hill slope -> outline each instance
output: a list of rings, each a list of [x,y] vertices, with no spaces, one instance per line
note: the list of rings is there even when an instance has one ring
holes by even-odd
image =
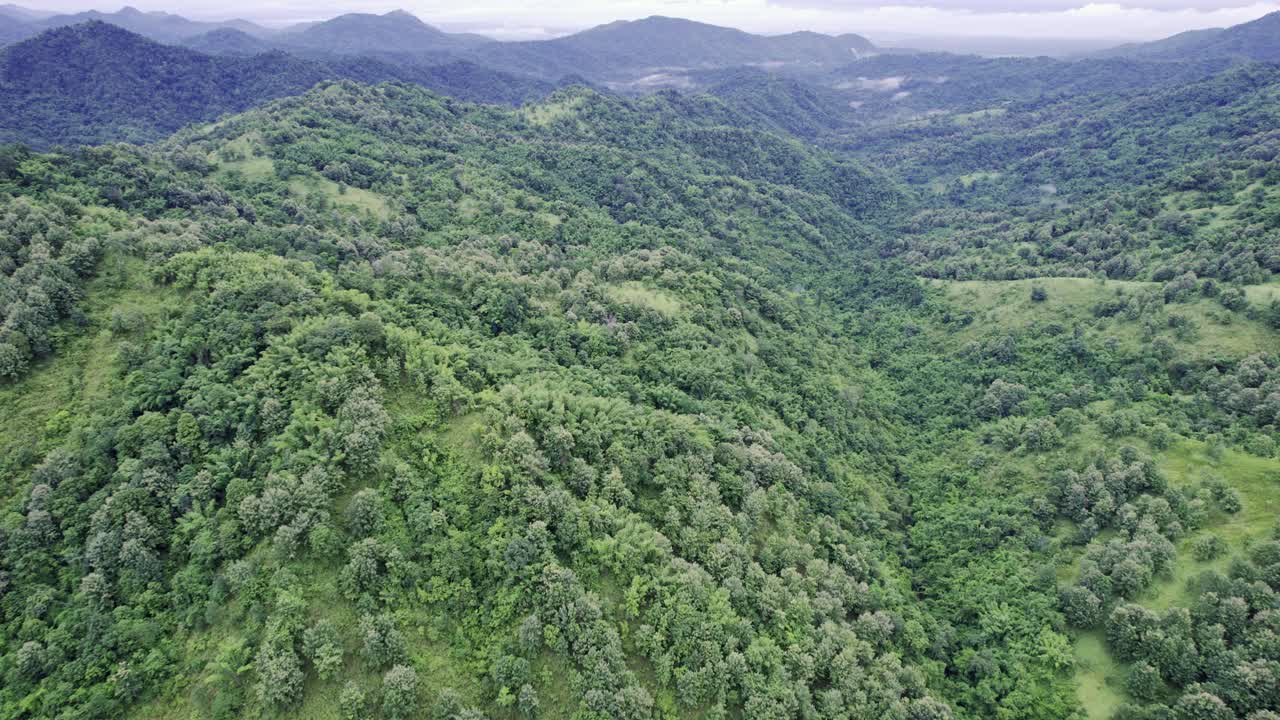
[[[329,53],[349,55],[368,55],[372,54],[403,55],[417,59],[446,57],[465,49],[493,42],[479,36],[445,33],[424,23],[412,14],[402,11],[394,11],[381,15],[356,13],[343,15],[281,36],[278,41],[287,46]]]
[[[25,478],[11,501],[50,513],[51,526],[5,527],[4,664],[16,669],[0,691],[0,707],[26,706],[31,716],[174,712],[186,714],[326,713],[339,693],[354,707],[376,694],[384,717],[457,714],[465,704],[503,713],[512,702],[556,716],[644,718],[661,709],[793,708],[798,684],[829,682],[785,667],[774,651],[802,636],[823,647],[817,667],[867,710],[945,712],[894,650],[893,612],[915,615],[875,532],[855,531],[890,470],[858,449],[877,447],[882,421],[832,397],[867,373],[862,360],[794,289],[861,261],[867,229],[849,209],[886,193],[797,144],[713,123],[712,108],[680,107],[673,98],[627,104],[578,90],[520,112],[465,106],[408,86],[328,85],[139,152],[121,145],[67,156],[58,180],[5,170],[4,184],[35,217],[80,236],[105,217],[124,233],[94,251],[107,254],[102,283],[55,275],[54,259],[77,268],[71,248],[32,268],[85,291],[88,324],[119,312],[116,340],[103,339],[103,374],[63,406],[76,409],[65,432],[34,439],[43,457],[5,452],[5,471]],[[153,652],[181,662],[154,662],[128,695],[92,667],[140,667]],[[907,302],[909,287],[867,277],[840,296]],[[30,606],[46,590],[52,603],[39,634],[12,610]],[[90,470],[87,438],[107,438],[112,427],[122,443]],[[87,348],[60,344],[51,363],[74,375]],[[816,533],[799,553],[756,554],[793,533]],[[89,544],[88,564],[34,561]],[[90,206],[58,205],[30,183],[81,196]],[[757,622],[774,593],[793,622]],[[845,205],[817,191],[844,185]],[[685,681],[646,669],[667,663]],[[35,645],[14,646],[22,626]],[[632,624],[671,630],[633,634]],[[677,627],[702,636],[690,646]]]
[[[90,22],[101,22],[113,25],[161,42],[175,42],[221,28],[231,28],[257,36],[264,36],[271,34],[266,29],[244,20],[232,20],[224,22],[202,22],[189,20],[181,16],[164,12],[143,12],[135,8],[127,6],[116,12],[106,13],[95,10],[71,14],[55,14],[28,22],[24,29],[31,36],[47,30]]]
[[[434,67],[403,67],[365,58],[342,58],[327,62],[299,58],[277,51],[243,57],[215,57],[184,48],[165,46],[106,23],[94,22],[48,32],[0,51],[0,97],[7,109],[0,119],[0,141],[27,143],[40,148],[56,143],[68,144],[155,140],[187,124],[206,121],[279,97],[301,93],[325,79],[348,78],[369,82],[400,80],[415,82],[477,101],[517,103],[549,92],[550,85],[463,64]]]
[[[1120,56],[1168,61],[1177,61],[1228,58],[1245,61],[1275,62],[1280,61],[1280,12],[1274,12],[1256,20],[1227,28],[1186,32],[1155,42],[1123,46],[1099,54],[1106,56]]]
[[[1257,268],[1266,223],[1226,242],[1186,242],[1171,260],[1222,273],[1117,281],[1091,277],[923,283],[888,254],[907,200],[879,174],[795,140],[760,132],[725,102],[668,93],[628,100],[573,88],[517,110],[468,105],[401,84],[329,83],[145,148],[120,145],[47,155],[0,148],[0,579],[0,711],[20,717],[574,717],[584,720],[681,717],[1049,719],[1124,716],[1264,719],[1279,703],[1272,613],[1280,576],[1280,545],[1271,540],[1276,508],[1280,302]],[[985,240],[983,262],[1059,260],[1143,247],[1119,229],[1069,235],[1107,208],[1046,206],[1012,248]],[[1172,136],[1248,131],[1275,109],[1242,101],[1201,129],[1192,121]],[[1174,129],[1197,92],[1214,99],[1227,85],[1180,92],[1150,105]],[[917,256],[945,258],[955,248],[908,237]],[[1265,167],[1271,122],[1245,156]],[[1263,186],[1256,214],[1278,206]],[[1179,231],[1156,210],[1161,238]],[[1098,133],[1119,154],[1126,136]]]
[[[198,35],[185,38],[180,42],[182,46],[208,55],[249,56],[266,53],[276,49],[274,45],[267,41],[233,28],[220,28]]]
[[[473,55],[477,61],[512,70],[555,78],[571,74],[580,74],[594,80],[624,80],[668,69],[707,69],[746,65],[779,66],[828,65],[842,63],[874,49],[869,41],[857,35],[830,36],[813,33],[796,33],[780,36],[759,36],[732,29],[668,17],[651,17],[642,20],[617,22],[549,41],[496,43],[478,48]]]

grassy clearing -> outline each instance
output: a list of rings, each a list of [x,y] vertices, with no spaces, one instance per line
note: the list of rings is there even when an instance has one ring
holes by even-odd
[[[968,188],[977,182],[984,181],[994,181],[999,179],[1003,174],[999,172],[989,171],[982,171],[959,176],[956,178],[964,187]]]
[[[961,344],[988,335],[998,328],[1016,328],[1049,323],[1088,325],[1116,339],[1124,346],[1134,350],[1145,342],[1141,322],[1129,321],[1122,317],[1098,318],[1093,315],[1092,307],[1119,294],[1131,294],[1161,288],[1160,283],[1079,278],[1040,278],[1009,281],[937,281],[952,302],[975,313],[974,321],[967,327],[954,333],[954,338]],[[1188,318],[1196,329],[1191,337],[1172,339],[1182,356],[1197,358],[1209,355],[1241,357],[1248,354],[1271,351],[1280,346],[1280,334],[1262,322],[1228,311],[1213,299],[1199,299],[1166,306],[1166,314]],[[1250,287],[1251,296],[1265,297],[1264,293],[1273,292],[1280,297],[1280,285]],[[1048,295],[1044,302],[1032,302],[1030,295],[1033,286],[1043,287]]]
[[[1230,557],[1256,540],[1270,536],[1280,513],[1280,458],[1260,458],[1230,448],[1213,457],[1203,441],[1184,439],[1161,451],[1151,447],[1140,438],[1105,439],[1092,423],[1085,425],[1055,454],[1062,457],[1082,456],[1086,450],[1132,443],[1154,457],[1172,484],[1181,487],[1196,485],[1208,472],[1223,478],[1242,495],[1243,510],[1234,516],[1213,510],[1204,529],[1178,541],[1178,556],[1168,577],[1159,578],[1137,601],[1158,612],[1195,601],[1188,586],[1199,574],[1212,569],[1223,570],[1231,563]],[[1141,322],[1118,317],[1098,318],[1092,307],[1119,294],[1158,291],[1160,283],[1069,278],[1043,278],[1034,280],[938,282],[950,301],[974,314],[969,326],[951,332],[949,339],[955,347],[1011,330],[1052,323],[1068,326],[1079,323],[1097,338],[1114,338],[1121,347],[1137,352],[1146,341]],[[1195,331],[1178,337],[1166,331],[1181,357],[1238,357],[1280,348],[1280,335],[1263,323],[1229,311],[1211,298],[1165,306],[1164,314],[1188,318]],[[1126,668],[1109,654],[1101,631],[1081,633],[1075,638],[1076,678],[1080,702],[1090,718],[1104,720],[1127,698],[1122,686]],[[1228,553],[1208,562],[1197,561],[1191,552],[1191,545],[1204,534],[1215,534],[1227,541]],[[1067,584],[1077,578],[1082,552],[1070,548],[1057,568],[1059,580]],[[1010,454],[1000,461],[1001,469],[1022,470],[1025,477],[1039,477],[1033,458]],[[1258,306],[1280,297],[1280,283],[1246,288],[1250,301]],[[1066,538],[1075,528],[1065,521],[1055,529],[1055,537]],[[1033,302],[1030,289],[1043,286],[1048,296],[1044,302]],[[1107,413],[1106,402],[1090,407]]]
[[[650,309],[668,318],[673,317],[681,313],[683,304],[674,295],[662,290],[647,287],[637,282],[627,282],[617,285],[613,285],[608,288],[608,295],[616,301]]]
[[[237,173],[246,180],[258,180],[270,177],[274,174],[274,163],[267,153],[260,133],[253,131],[226,144],[220,153],[211,153],[208,159],[217,166],[219,172],[226,174]]]
[[[83,328],[68,320],[54,329],[54,351],[52,356],[34,364],[26,376],[14,383],[0,383],[0,498],[7,498],[13,491],[19,478],[25,475],[37,461],[60,442],[69,427],[71,417],[83,414],[106,400],[120,340],[139,337],[146,326],[160,317],[174,296],[172,292],[152,286],[141,259],[111,254],[102,262],[98,277],[89,283],[80,307],[88,321]],[[112,320],[117,314],[130,318],[133,330],[111,330]]]
[[[546,126],[558,119],[564,117],[572,117],[585,102],[585,97],[574,97],[565,101],[559,102],[533,104],[522,107],[518,112],[528,121],[535,125]]]
[[[208,159],[217,167],[217,172],[224,175],[234,174],[247,181],[265,180],[275,175],[275,165],[260,134],[254,131],[229,142],[220,152],[210,154]],[[383,218],[388,217],[390,213],[384,197],[365,189],[341,185],[316,173],[309,173],[289,179],[289,189],[291,194],[301,199],[314,194],[321,194],[332,204],[370,213]]]
[[[1251,304],[1259,306],[1265,306],[1270,304],[1271,302],[1280,300],[1280,282],[1273,282],[1265,284],[1250,286],[1245,288],[1246,295]]]
[[[1124,701],[1125,696],[1121,688],[1125,671],[1112,657],[1106,648],[1104,636],[1098,630],[1078,635],[1074,644],[1077,663],[1078,697],[1088,717],[1097,720],[1108,719]]]
[[[1002,107],[995,107],[976,111],[956,114],[952,116],[952,120],[959,124],[966,125],[971,125],[981,121],[1005,116],[1009,109]]]
[[[1196,600],[1188,585],[1198,576],[1209,570],[1225,571],[1230,564],[1232,555],[1245,549],[1253,542],[1271,536],[1280,512],[1280,458],[1258,458],[1229,448],[1214,460],[1203,442],[1187,439],[1154,456],[1172,485],[1183,487],[1199,483],[1207,472],[1225,478],[1242,496],[1244,510],[1233,516],[1214,510],[1205,529],[1180,540],[1177,545],[1178,553],[1169,576],[1160,578],[1136,600],[1157,613],[1175,606],[1187,606]],[[1078,668],[1076,673],[1081,701],[1092,719],[1108,718],[1125,696],[1119,684],[1124,668],[1110,656],[1100,631],[1092,631],[1078,635],[1075,645]],[[1189,549],[1195,540],[1206,534],[1216,534],[1227,542],[1228,552],[1219,558],[1203,562],[1196,560]],[[1066,582],[1076,578],[1080,556],[1059,567],[1059,579]],[[1063,535],[1070,533],[1069,526],[1061,529]]]
[[[390,212],[385,199],[381,195],[365,189],[342,185],[316,174],[310,174],[303,176],[296,176],[289,181],[290,193],[301,198],[316,193],[322,194],[334,205],[346,207],[361,211],[365,211],[382,218],[388,217]]]

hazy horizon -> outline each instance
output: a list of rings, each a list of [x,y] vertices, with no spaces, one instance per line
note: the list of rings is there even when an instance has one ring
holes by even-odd
[[[911,38],[1032,38],[1086,41],[1122,41],[1156,39],[1189,30],[1235,25],[1280,10],[1280,2],[1244,2],[1229,0],[1130,0],[1112,3],[1086,3],[1067,0],[964,0],[960,2],[905,0],[882,4],[865,0],[627,0],[589,3],[578,0],[558,0],[533,7],[509,0],[488,0],[463,6],[431,0],[269,0],[265,2],[194,0],[178,5],[169,0],[44,0],[14,3],[21,6],[60,13],[94,10],[113,12],[128,4],[142,11],[166,11],[197,20],[215,21],[239,18],[274,27],[324,19],[351,12],[382,13],[401,8],[432,24],[453,32],[474,32],[505,40],[551,38],[617,20],[632,20],[654,15],[666,15],[769,34],[806,30],[834,34],[854,32],[895,44]]]

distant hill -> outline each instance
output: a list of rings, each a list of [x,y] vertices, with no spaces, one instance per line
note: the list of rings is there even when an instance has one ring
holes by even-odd
[[[552,85],[461,63],[435,67],[402,67],[367,58],[349,58],[326,62],[299,58],[278,50],[246,57],[212,56],[186,48],[163,45],[104,22],[92,22],[50,31],[0,50],[0,107],[0,142],[23,142],[39,148],[55,144],[91,144],[115,141],[143,142],[158,139],[186,125],[206,121],[283,96],[300,94],[325,79],[351,79],[373,83],[387,81],[411,82],[468,100],[514,104],[549,93]]]
[[[830,73],[825,81],[866,114],[915,114],[941,111],[986,111],[1010,102],[1038,103],[1058,98],[1108,93],[1123,93],[1198,81],[1232,65],[1227,59],[1174,63],[1124,58],[1105,58],[1069,61],[1046,58],[988,58],[940,53],[920,54],[886,54],[853,62]]]
[[[270,35],[271,31],[244,20],[231,20],[224,22],[205,22],[193,21],[178,15],[162,12],[144,12],[132,7],[126,7],[116,12],[110,13],[91,11],[72,14],[60,14],[29,20],[22,26],[20,36],[13,39],[19,39],[36,35],[43,31],[93,21],[104,22],[161,42],[172,43],[221,28],[231,28],[253,35],[263,37]]]
[[[1274,12],[1256,20],[1224,29],[1199,30],[1187,32],[1154,42],[1121,46],[1098,54],[1102,56],[1116,56],[1171,61],[1198,60],[1220,58],[1269,62],[1280,62],[1280,12]]]
[[[55,143],[95,143],[115,140],[144,141],[159,138],[191,122],[209,120],[227,112],[242,110],[270,98],[301,92],[331,75],[320,66],[279,53],[243,58],[216,58],[187,49],[163,45],[104,22],[94,22],[55,29],[0,51],[0,104],[8,109],[0,117],[0,140],[23,141],[39,147]]]
[[[33,9],[13,4],[4,4],[0,6],[0,18],[6,18],[18,20],[24,22],[31,22],[41,20],[56,14],[57,13]]]
[[[181,46],[206,54],[229,56],[250,56],[274,50],[274,46],[269,42],[234,28],[220,28],[180,41]]]
[[[473,56],[477,61],[506,69],[554,77],[570,73],[580,73],[597,80],[615,79],[619,76],[637,76],[669,69],[692,70],[751,65],[767,67],[791,65],[830,65],[844,63],[876,51],[868,39],[855,35],[828,36],[807,31],[778,36],[760,36],[733,29],[680,19],[656,16],[634,21],[618,21],[555,40],[490,44],[479,48]]]
[[[34,32],[28,23],[8,17],[0,17],[0,45],[3,45],[30,37]]]
[[[394,11],[382,15],[354,13],[340,16],[286,35],[280,39],[281,44],[291,47],[344,55],[387,54],[400,54],[415,58],[447,56],[494,41],[476,35],[454,34],[444,32],[424,23],[412,14],[402,11]]]
[[[710,73],[698,79],[706,84],[706,92],[719,98],[736,110],[760,125],[778,131],[810,139],[844,126],[849,122],[852,110],[847,99],[834,90],[774,73],[748,67]]]

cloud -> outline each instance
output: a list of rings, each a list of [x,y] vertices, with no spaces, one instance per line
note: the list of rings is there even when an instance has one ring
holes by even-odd
[[[786,8],[833,11],[858,11],[888,7],[930,8],[935,10],[980,13],[1052,13],[1077,10],[1100,4],[1079,0],[834,0],[769,0],[769,5]],[[1117,2],[1101,4],[1123,9],[1167,11],[1187,11],[1210,12],[1250,7],[1258,0],[1118,0]]]

